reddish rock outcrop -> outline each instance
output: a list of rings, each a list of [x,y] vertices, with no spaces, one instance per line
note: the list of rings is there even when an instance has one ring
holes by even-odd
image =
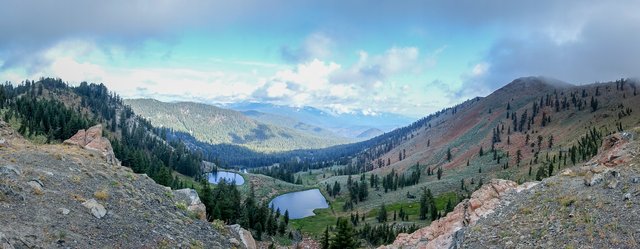
[[[538,183],[526,183],[519,186],[515,182],[506,180],[494,179],[489,182],[473,193],[470,199],[465,200],[457,205],[454,210],[441,219],[433,222],[428,226],[420,229],[411,234],[402,233],[398,235],[395,241],[390,245],[380,247],[381,249],[404,248],[450,248],[457,231],[463,228],[474,224],[479,219],[493,212],[500,205],[502,197],[506,194],[513,192],[519,192],[534,186]]]
[[[88,150],[96,151],[102,154],[102,156],[106,159],[108,163],[115,165],[119,165],[121,163],[116,158],[109,140],[102,136],[102,125],[98,124],[86,130],[79,130],[75,135],[68,139],[63,142],[64,144],[71,145],[76,145]]]
[[[616,165],[628,162],[631,158],[631,154],[627,150],[627,146],[632,138],[633,134],[626,132],[622,132],[605,137],[601,146],[598,151],[601,152],[591,159],[586,165],[602,165],[610,167],[616,166]]]

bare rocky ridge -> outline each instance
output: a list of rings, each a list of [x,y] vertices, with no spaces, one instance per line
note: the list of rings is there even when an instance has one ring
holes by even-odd
[[[173,191],[157,184],[147,176],[133,173],[129,168],[113,164],[114,161],[107,161],[110,150],[108,140],[99,138],[101,127],[94,127],[80,132],[65,143],[74,145],[33,145],[9,128],[5,122],[0,121],[0,248],[159,248],[256,248],[250,233],[238,226],[214,225],[202,220],[204,209],[196,193],[190,189]]]
[[[640,247],[640,228],[638,230],[640,206],[640,160],[636,157],[640,151],[640,146],[633,138],[639,129],[632,132],[623,132],[606,137],[598,155],[583,165],[565,169],[557,175],[546,179],[538,183],[526,183],[518,186],[515,182],[503,180],[492,180],[472,194],[471,198],[460,203],[445,217],[411,234],[399,234],[393,244],[380,248],[636,248]]]

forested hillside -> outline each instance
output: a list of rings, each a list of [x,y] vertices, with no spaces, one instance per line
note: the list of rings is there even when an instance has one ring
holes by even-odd
[[[121,98],[101,84],[89,84],[84,82],[74,87],[68,85],[60,79],[45,78],[38,81],[27,81],[19,85],[4,84],[0,89],[0,106],[4,120],[6,120],[24,136],[43,143],[57,143],[70,137],[78,131],[101,122],[105,128],[106,135],[111,142],[116,157],[122,161],[122,165],[131,167],[136,173],[145,173],[160,184],[177,188],[184,184],[171,175],[174,170],[185,175],[197,178],[201,175],[200,165],[203,159],[201,154],[189,150],[179,141],[168,142],[159,136],[149,122],[135,115],[129,107],[124,105]]]
[[[327,132],[323,133],[318,131],[314,132],[307,132],[294,128],[296,125],[302,129],[304,125],[297,122],[288,126],[279,126],[257,121],[246,116],[239,112],[220,108],[211,105],[189,102],[167,103],[149,99],[132,99],[124,101],[138,114],[146,118],[155,126],[168,128],[178,131],[188,133],[203,142],[215,145],[222,144],[238,145],[259,152],[275,152],[299,149],[317,149],[348,142],[348,139],[335,136],[329,136]],[[314,128],[308,127],[313,131]]]

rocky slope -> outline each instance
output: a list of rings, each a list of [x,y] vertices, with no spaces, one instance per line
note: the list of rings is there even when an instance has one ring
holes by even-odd
[[[393,244],[380,248],[635,248],[640,246],[640,241],[636,239],[640,234],[637,226],[640,222],[640,217],[636,215],[640,210],[640,160],[637,156],[640,152],[640,143],[633,140],[640,129],[630,132],[617,133],[606,138],[598,155],[583,165],[565,169],[559,174],[539,182],[531,182],[519,185],[512,181],[500,180],[493,180],[474,192],[470,199],[460,203],[445,217],[411,234],[399,234]]]
[[[187,190],[173,191],[157,184],[147,176],[133,173],[129,168],[120,166],[113,160],[109,142],[101,137],[101,128],[93,127],[85,131],[81,131],[63,145],[35,145],[25,140],[0,120],[0,248],[51,248],[55,247],[84,248],[255,248],[255,242],[249,233],[238,226],[227,226],[204,222],[204,208],[195,191]]]

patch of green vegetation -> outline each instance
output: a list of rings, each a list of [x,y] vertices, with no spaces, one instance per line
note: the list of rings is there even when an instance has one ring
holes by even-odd
[[[289,226],[294,229],[298,229],[304,233],[313,235],[318,236],[322,233],[327,226],[331,226],[336,224],[337,218],[334,214],[332,210],[341,210],[344,203],[342,202],[335,202],[330,204],[330,208],[322,209],[316,209],[314,212],[316,215],[308,217],[301,219],[290,220]]]

